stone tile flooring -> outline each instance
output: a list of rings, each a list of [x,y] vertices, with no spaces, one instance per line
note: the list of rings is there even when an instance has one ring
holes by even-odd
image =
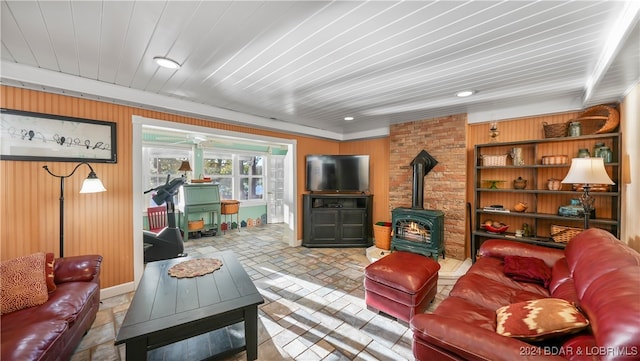
[[[320,248],[290,247],[281,240],[282,225],[277,224],[226,232],[220,236],[196,239],[186,242],[186,252],[191,256],[203,255],[223,250],[233,250],[266,301],[259,307],[259,360],[413,360],[411,348],[412,334],[408,328],[386,316],[369,311],[364,303],[363,270],[369,262],[364,248]],[[129,293],[103,300],[96,320],[72,357],[71,361],[125,360],[125,345],[114,346],[114,340],[134,293]],[[149,352],[149,359],[180,360],[195,360],[208,357],[199,355],[203,348],[216,354],[215,346],[221,343],[234,343],[232,334],[243,334],[242,325],[227,327],[226,333],[213,333],[162,348],[160,352]],[[441,278],[451,281],[445,274],[454,275],[463,262],[447,259],[442,262]],[[439,282],[437,298],[428,310],[433,310],[450,291],[452,282]],[[227,360],[246,360],[245,351],[222,359]]]

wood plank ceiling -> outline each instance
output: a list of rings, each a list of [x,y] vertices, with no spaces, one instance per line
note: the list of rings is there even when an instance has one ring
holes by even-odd
[[[279,1],[2,1],[1,13],[2,66],[0,73],[2,84],[53,91],[198,116],[337,139],[351,139],[384,133],[390,124],[466,112],[471,121],[492,120],[501,116],[518,116],[579,109],[593,104],[618,101],[640,77],[638,2],[629,1]],[[158,67],[152,60],[156,55],[170,58],[183,65],[178,71]],[[467,89],[477,92],[472,97],[458,98],[455,93]]]

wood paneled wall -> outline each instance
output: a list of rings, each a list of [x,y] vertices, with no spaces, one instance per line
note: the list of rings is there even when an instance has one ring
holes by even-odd
[[[373,197],[373,218],[372,222],[383,221],[391,221],[391,215],[389,207],[389,158],[390,152],[389,137],[375,139],[341,142],[339,154],[370,154],[370,186]]]
[[[78,194],[81,184],[88,173],[88,168],[81,167],[74,176],[65,180],[65,256],[93,253],[102,254],[104,259],[100,285],[104,288],[133,281],[133,222],[135,216],[132,210],[133,198],[140,190],[132,190],[132,116],[137,115],[149,118],[246,133],[297,140],[298,162],[297,184],[299,196],[298,238],[302,237],[301,195],[304,191],[305,155],[319,153],[340,154],[340,142],[252,128],[223,122],[218,122],[67,96],[5,86],[0,86],[0,107],[10,109],[114,122],[117,124],[117,164],[91,163],[97,174],[107,188],[107,192],[95,194]],[[58,252],[59,232],[59,181],[41,168],[46,163],[55,174],[68,174],[76,164],[64,162],[3,161],[0,165],[0,259],[6,259],[41,251]],[[385,146],[385,139],[373,140],[370,149],[363,148],[357,152],[367,154],[375,149],[375,154]],[[372,190],[374,194],[386,194],[388,190],[383,182],[377,182]],[[376,156],[377,162],[387,162],[383,157]],[[375,201],[383,203],[383,196]],[[376,206],[386,208],[386,204]]]
[[[553,114],[540,116],[515,119],[503,120],[496,123],[499,134],[496,142],[526,141],[526,140],[545,139],[544,124],[553,124],[566,122],[577,117],[580,112],[566,112],[568,113]],[[467,193],[469,201],[473,203],[473,178],[475,162],[474,159],[474,148],[476,144],[483,144],[491,142],[489,134],[490,123],[476,123],[474,124],[469,124],[467,134],[467,159],[470,160],[467,164],[467,173],[469,177],[467,184]],[[571,157],[574,150],[565,154]]]

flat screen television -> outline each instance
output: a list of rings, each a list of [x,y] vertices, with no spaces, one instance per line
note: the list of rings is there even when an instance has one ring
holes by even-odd
[[[369,155],[306,155],[306,191],[331,192],[369,192]]]

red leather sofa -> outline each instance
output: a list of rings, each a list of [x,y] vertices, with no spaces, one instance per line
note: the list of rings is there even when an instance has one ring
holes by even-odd
[[[41,305],[1,315],[1,360],[5,361],[46,360],[68,360],[80,342],[83,336],[90,328],[96,317],[100,300],[100,291],[99,280],[102,257],[97,255],[83,255],[56,259],[54,265],[54,281],[56,285],[56,290],[50,294],[47,302]]]
[[[504,361],[541,359],[548,360],[640,360],[640,254],[623,243],[607,232],[599,229],[590,229],[582,232],[571,240],[565,249],[561,250],[502,240],[487,240],[480,246],[479,257],[465,275],[459,278],[447,298],[430,314],[419,314],[412,318],[410,325],[414,334],[413,351],[416,360],[483,360]],[[566,300],[578,306],[590,323],[589,327],[577,333],[537,342],[524,341],[496,333],[496,309],[506,305],[540,298],[558,298]],[[551,268],[550,281],[548,288],[535,283],[516,281],[504,274],[504,257],[515,255],[540,258]]]

